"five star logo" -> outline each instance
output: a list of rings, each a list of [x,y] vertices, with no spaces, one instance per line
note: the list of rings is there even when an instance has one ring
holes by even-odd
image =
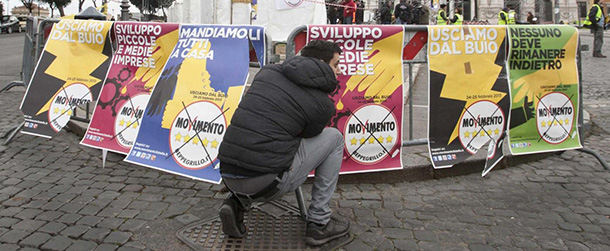
[[[352,111],[343,129],[343,133],[345,137],[344,146],[349,158],[357,163],[368,165],[376,163],[386,158],[394,158],[400,150],[395,148],[398,140],[393,140],[399,138],[400,123],[398,123],[394,114],[398,112],[383,105],[370,103],[362,106],[356,110]]]
[[[45,106],[49,121],[49,125],[54,132],[59,132],[68,122],[73,114],[73,109],[80,105],[84,105],[91,102],[92,95],[88,86],[82,83],[74,83],[63,86],[53,98],[49,100],[50,106]]]
[[[559,144],[572,136],[572,133],[575,127],[576,110],[573,103],[572,98],[561,92],[551,92],[540,97],[536,97],[538,101],[536,104],[536,125],[538,134],[543,141],[552,144]]]
[[[121,146],[128,149],[132,147],[136,139],[137,134],[144,112],[144,108],[148,102],[150,95],[146,93],[143,93],[132,96],[128,96],[128,100],[121,101],[116,118],[114,122],[114,126],[116,142]],[[175,138],[176,133],[170,134]],[[186,135],[181,132],[180,136]]]
[[[179,166],[186,169],[195,170],[211,167],[217,168],[219,166],[214,164],[217,160],[219,146],[227,126],[223,111],[215,103],[207,101],[196,101],[189,104],[181,103],[182,108],[174,118],[170,124],[170,133],[176,134],[178,133],[182,136],[181,141],[170,141],[171,156]]]
[[[474,154],[495,136],[501,135],[505,125],[505,117],[503,112],[497,104],[488,100],[480,100],[473,103],[464,110],[460,119],[458,136],[461,144],[468,153]]]

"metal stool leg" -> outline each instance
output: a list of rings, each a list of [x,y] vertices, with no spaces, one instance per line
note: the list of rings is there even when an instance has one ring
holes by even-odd
[[[301,216],[303,220],[307,221],[307,209],[305,205],[305,202],[301,187],[300,185],[295,191],[296,197],[298,204]]]

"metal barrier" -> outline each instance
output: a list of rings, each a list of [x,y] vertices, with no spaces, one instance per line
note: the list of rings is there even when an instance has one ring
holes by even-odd
[[[21,86],[25,87],[29,82],[35,66],[36,52],[35,46],[36,44],[37,26],[36,26],[38,18],[34,17],[28,17],[26,21],[26,33],[24,37],[24,45],[22,63],[22,70],[20,74],[21,80],[13,81],[6,86],[0,90],[0,93],[11,89],[14,87]]]
[[[409,128],[409,139],[402,142],[403,147],[422,145],[428,145],[428,138],[418,139],[413,139],[413,104],[412,100],[413,80],[413,64],[428,64],[427,53],[427,26],[421,25],[406,25],[402,27],[407,35],[403,47],[403,64],[408,64],[408,82],[409,90],[407,94],[408,100],[408,108],[409,114],[408,118]],[[299,26],[290,34],[287,40],[286,57],[287,59],[296,55],[306,43],[306,38],[307,26]],[[610,170],[604,158],[596,152],[590,149],[584,147],[583,137],[580,137],[582,148],[577,150],[594,156],[606,170]],[[582,85],[581,46],[579,45],[577,51],[577,69],[580,83],[578,92],[582,93]],[[582,95],[579,95],[579,112],[582,116],[579,116],[578,130],[583,131],[584,122],[583,119],[583,105]]]

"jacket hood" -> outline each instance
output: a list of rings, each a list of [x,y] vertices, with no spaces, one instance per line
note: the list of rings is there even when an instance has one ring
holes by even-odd
[[[318,59],[309,57],[295,56],[285,61],[282,65],[282,70],[285,76],[296,84],[301,86],[319,89],[327,93],[333,92],[338,87],[338,82],[330,65]]]

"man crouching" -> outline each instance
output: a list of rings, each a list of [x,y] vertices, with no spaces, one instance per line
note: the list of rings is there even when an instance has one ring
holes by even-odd
[[[316,40],[311,42],[302,49],[300,55],[290,58],[280,65],[270,65],[263,67],[255,77],[249,90],[243,98],[233,116],[219,150],[220,170],[226,187],[231,191],[231,195],[224,201],[219,213],[225,235],[239,238],[244,236],[247,230],[243,221],[244,213],[252,202],[262,202],[274,200],[296,189],[304,183],[309,173],[315,169],[315,176],[311,193],[312,198],[307,217],[306,242],[310,245],[320,245],[347,234],[349,230],[349,222],[331,215],[330,201],[336,187],[343,156],[344,142],[342,134],[336,128],[324,128],[335,113],[334,102],[327,96],[339,86],[336,76],[339,72],[338,66],[341,50],[338,45],[328,41]]]

